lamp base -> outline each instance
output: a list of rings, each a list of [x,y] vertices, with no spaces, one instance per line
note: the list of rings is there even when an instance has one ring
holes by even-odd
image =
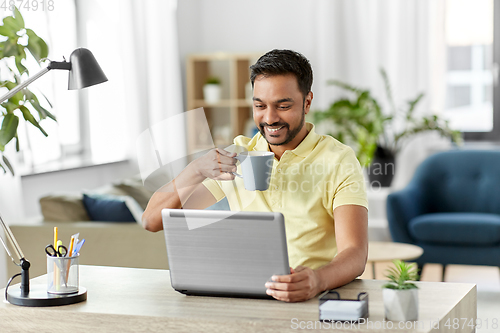
[[[33,307],[59,306],[72,304],[84,301],[87,299],[87,290],[83,287],[79,287],[79,291],[77,293],[60,295],[61,294],[53,294],[47,293],[47,287],[44,285],[31,285],[29,294],[26,296],[21,296],[21,289],[19,285],[14,285],[7,290],[7,301],[15,305]]]

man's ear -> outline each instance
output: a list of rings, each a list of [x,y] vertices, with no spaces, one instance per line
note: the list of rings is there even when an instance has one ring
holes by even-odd
[[[313,95],[312,91],[310,91],[306,96],[304,100],[304,108],[305,114],[308,114],[309,111],[312,103]]]

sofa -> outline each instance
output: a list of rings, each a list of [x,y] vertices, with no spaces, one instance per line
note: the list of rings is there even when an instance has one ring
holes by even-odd
[[[44,218],[32,218],[20,223],[9,225],[25,256],[31,262],[30,277],[46,274],[46,256],[44,250],[46,245],[53,243],[53,233],[54,227],[58,227],[59,237],[66,246],[73,234],[80,233],[79,238],[86,240],[80,252],[79,264],[92,265],[159,269],[169,269],[165,241],[163,232],[154,233],[144,230],[140,222],[142,213],[154,192],[143,187],[140,177],[136,176],[116,182],[90,192],[72,193],[54,193],[47,195],[40,199],[41,211]],[[9,278],[20,271],[19,267],[15,265],[7,257],[7,273]],[[229,210],[228,201],[224,199],[207,209]],[[117,209],[127,209],[131,212],[129,218],[123,213],[117,213]],[[90,203],[96,206],[90,207],[85,205]],[[118,220],[125,217],[127,222]],[[108,220],[96,220],[95,217]]]
[[[72,234],[80,233],[79,239],[85,239],[85,243],[80,252],[79,264],[127,267],[167,269],[168,263],[163,233],[152,233],[144,230],[140,222],[140,218],[147,203],[153,192],[143,188],[141,178],[136,176],[117,181],[94,190],[71,193],[50,193],[40,199],[42,217],[29,218],[21,223],[10,224],[10,227],[20,246],[25,256],[31,263],[30,273],[31,277],[42,275],[47,272],[46,263],[45,246],[53,243],[53,228],[58,226],[59,238],[67,246]],[[19,267],[14,265],[8,257],[7,264],[7,273],[9,278],[20,271]]]

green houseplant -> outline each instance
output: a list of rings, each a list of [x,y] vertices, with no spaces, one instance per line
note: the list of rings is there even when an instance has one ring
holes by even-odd
[[[386,277],[391,281],[382,286],[385,312],[387,320],[403,321],[414,320],[418,320],[418,288],[412,281],[418,280],[418,269],[415,263],[410,264],[400,260],[393,261],[394,267],[390,267],[387,271]]]
[[[381,68],[380,72],[384,82],[385,90],[390,107],[390,112],[384,112],[377,99],[372,96],[369,90],[358,88],[337,80],[329,80],[329,84],[337,86],[354,95],[353,98],[343,97],[333,102],[327,110],[313,113],[314,121],[318,122],[329,121],[334,124],[329,134],[342,142],[353,146],[361,165],[369,168],[369,177],[381,182],[381,186],[389,186],[393,177],[372,177],[378,175],[376,168],[381,168],[380,172],[387,170],[384,163],[391,163],[394,171],[395,158],[410,138],[419,133],[429,131],[435,131],[457,143],[461,143],[461,132],[450,129],[448,122],[437,115],[415,115],[415,109],[424,96],[423,92],[407,102],[405,107],[396,107],[392,95],[391,87],[385,70]]]
[[[205,102],[209,104],[215,104],[219,102],[221,97],[221,81],[218,77],[212,76],[211,76],[206,79],[205,84],[203,87],[203,91],[204,97]]]
[[[29,71],[24,64],[29,54],[40,64],[48,55],[48,47],[44,40],[37,35],[34,31],[25,27],[24,20],[18,9],[14,7],[14,12],[12,16],[8,16],[4,18],[0,27],[0,36],[3,37],[0,43],[0,87],[10,90],[16,87],[20,83],[23,76],[29,75]],[[48,135],[40,125],[40,121],[47,118],[56,119],[52,114],[41,105],[39,97],[27,88],[21,91],[6,101],[0,104],[0,118],[1,122],[0,133],[0,152],[2,159],[0,166],[6,173],[6,168],[13,174],[15,174],[10,162],[4,154],[6,145],[15,139],[16,149],[19,152],[19,139],[17,131],[20,116],[37,128],[46,136]],[[0,96],[6,93],[5,89],[1,89]],[[50,106],[50,102],[41,94],[47,101]]]

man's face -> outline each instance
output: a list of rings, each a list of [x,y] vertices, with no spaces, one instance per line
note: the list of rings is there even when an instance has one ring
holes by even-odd
[[[299,89],[297,80],[294,75],[279,75],[266,77],[262,75],[258,75],[254,81],[253,102],[253,112],[254,120],[260,132],[270,145],[281,146],[290,145],[290,149],[294,149],[298,145],[305,135],[303,132],[308,133],[304,127],[305,121],[305,116],[309,111],[313,93],[309,93],[305,98]],[[304,135],[297,137],[300,132]]]

